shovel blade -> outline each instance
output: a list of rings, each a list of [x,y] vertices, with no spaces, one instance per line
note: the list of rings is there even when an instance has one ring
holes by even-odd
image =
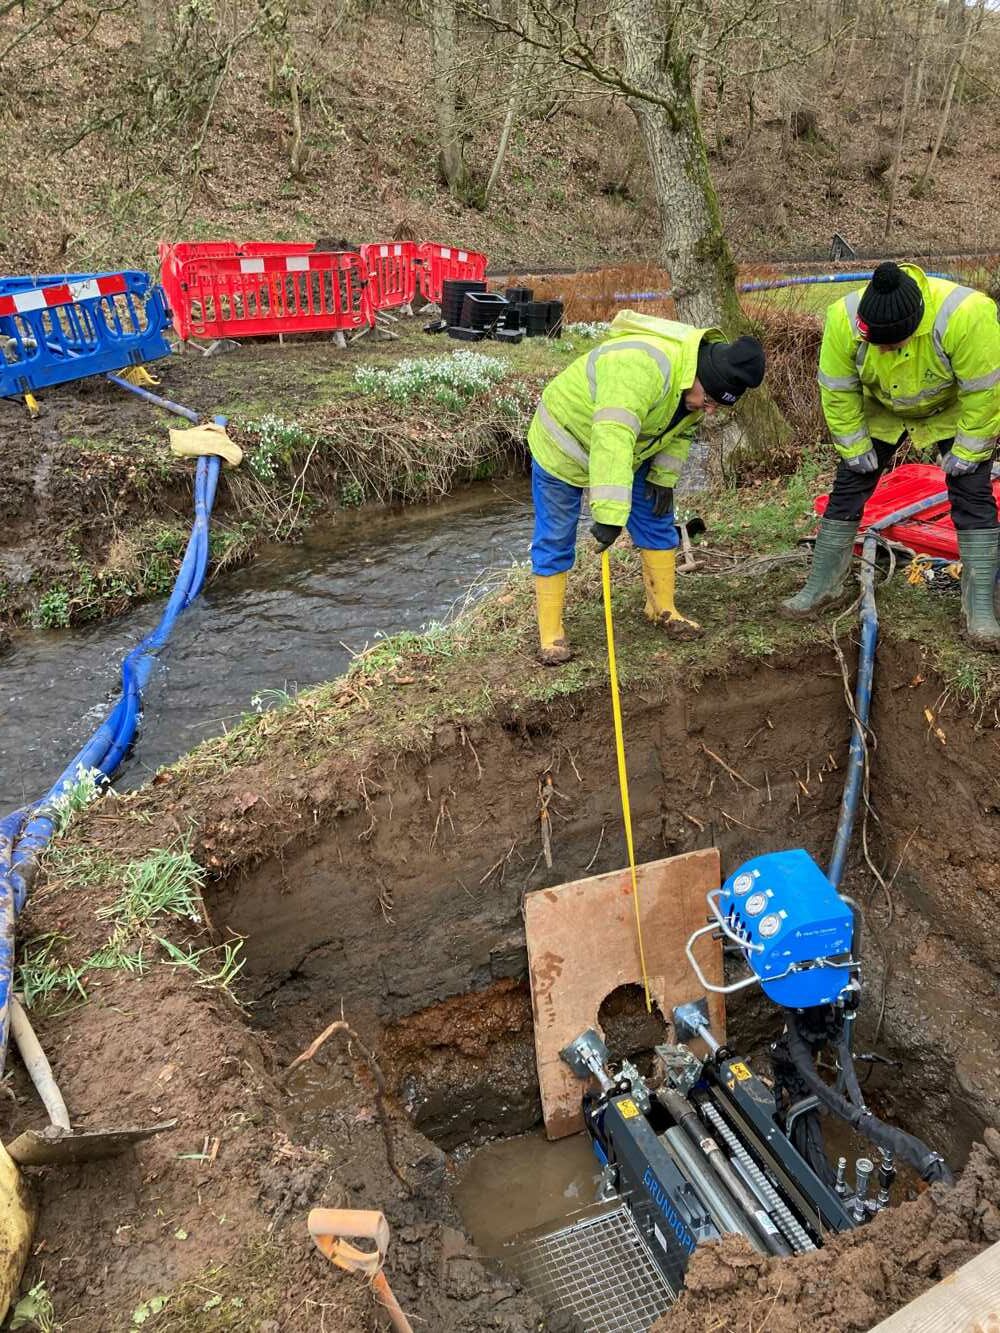
[[[73,1132],[51,1125],[42,1131],[27,1130],[6,1146],[6,1150],[13,1161],[22,1166],[67,1165],[94,1161],[118,1155],[134,1144],[171,1129],[178,1123],[176,1119],[147,1127]]]

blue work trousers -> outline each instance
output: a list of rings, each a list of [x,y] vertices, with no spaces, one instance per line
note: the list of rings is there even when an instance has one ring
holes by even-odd
[[[532,495],[535,513],[534,531],[531,546],[532,571],[535,575],[548,576],[569,570],[574,562],[577,531],[584,490],[554,477],[532,461]],[[654,516],[651,502],[645,496],[646,479],[651,461],[645,461],[635,474],[627,528],[636,546],[651,550],[671,550],[680,544],[673,512],[659,517]]]

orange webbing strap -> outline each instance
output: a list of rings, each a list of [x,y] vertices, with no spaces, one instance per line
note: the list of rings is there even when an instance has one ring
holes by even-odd
[[[349,1272],[360,1273],[369,1279],[397,1333],[413,1333],[412,1327],[399,1305],[382,1270],[390,1239],[390,1228],[384,1215],[381,1211],[317,1208],[310,1211],[307,1221],[309,1233],[318,1248],[335,1265]],[[344,1237],[373,1241],[374,1249],[360,1249]]]

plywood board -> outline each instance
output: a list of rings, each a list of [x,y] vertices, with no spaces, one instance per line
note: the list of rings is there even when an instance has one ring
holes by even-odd
[[[1000,1243],[995,1243],[922,1295],[873,1328],[872,1333],[1000,1333]]]
[[[630,871],[625,869],[529,893],[525,900],[525,920],[534,1021],[536,1060],[547,1137],[557,1139],[583,1129],[581,1102],[583,1084],[560,1058],[559,1051],[589,1027],[599,1031],[598,1012],[604,999],[619,986],[642,983]],[[706,893],[720,884],[719,852],[713,848],[647,863],[637,867],[640,916],[651,995],[668,1021],[674,1006],[701,997],[702,989],[688,962],[684,947],[692,932],[707,923]],[[706,977],[717,984],[723,982],[722,944],[706,935],[698,943],[696,956]],[[709,995],[711,1026],[720,1042],[724,1037],[725,1013],[722,995]]]

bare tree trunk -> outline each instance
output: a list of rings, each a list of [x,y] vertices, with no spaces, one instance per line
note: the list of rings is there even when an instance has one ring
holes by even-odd
[[[953,61],[947,85],[937,133],[930,158],[921,177],[914,190],[914,194],[922,194],[927,187],[937,160],[947,127],[959,74],[965,60],[972,28],[972,24],[967,24],[960,52]]]
[[[933,40],[933,9],[927,10],[921,0],[918,16],[916,42],[916,72],[914,82],[914,93],[911,104],[911,114],[915,118],[919,115],[925,78],[928,46]]]
[[[306,163],[309,155],[309,149],[304,147],[299,78],[298,72],[293,69],[289,79],[289,91],[291,110],[292,139],[289,156],[290,174],[293,180],[300,181],[304,179]]]
[[[625,81],[643,96],[629,99],[649,162],[662,231],[661,258],[670,275],[679,318],[693,324],[724,324],[732,328],[742,320],[735,292],[735,265],[723,233],[715,191],[711,181],[686,61],[674,52],[672,60],[664,60],[657,34],[662,25],[653,0],[611,0],[609,11],[622,43]]]
[[[528,40],[522,40],[518,44],[514,59],[514,68],[508,105],[493,165],[483,195],[483,208],[487,206],[501,173],[510,139],[522,101],[523,92],[532,64]],[[530,5],[523,3],[519,7],[521,11],[520,20],[523,31],[530,36],[532,17]]]
[[[157,18],[158,7],[155,0],[139,0],[139,15],[141,50],[144,61],[149,62],[155,57],[158,47]]]
[[[886,220],[883,239],[888,240],[894,215],[895,202],[900,174],[903,146],[908,114],[911,85],[913,80],[913,67],[911,63],[908,67],[907,78],[904,87],[902,104],[900,113],[896,149],[890,185]]]
[[[467,177],[459,134],[456,101],[456,0],[428,0],[432,42],[434,91],[439,147],[439,163],[442,177],[454,196],[459,197],[467,183]]]
[[[638,124],[649,164],[661,225],[661,259],[670,276],[678,319],[696,326],[718,325],[733,334],[746,324],[735,290],[736,267],[723,231],[691,85],[688,61],[673,47],[654,0],[610,0],[609,12],[622,43],[624,84],[636,93],[627,99]],[[788,426],[766,393],[749,394],[739,413],[716,431],[720,467],[735,449],[765,450],[777,447],[788,438]]]

